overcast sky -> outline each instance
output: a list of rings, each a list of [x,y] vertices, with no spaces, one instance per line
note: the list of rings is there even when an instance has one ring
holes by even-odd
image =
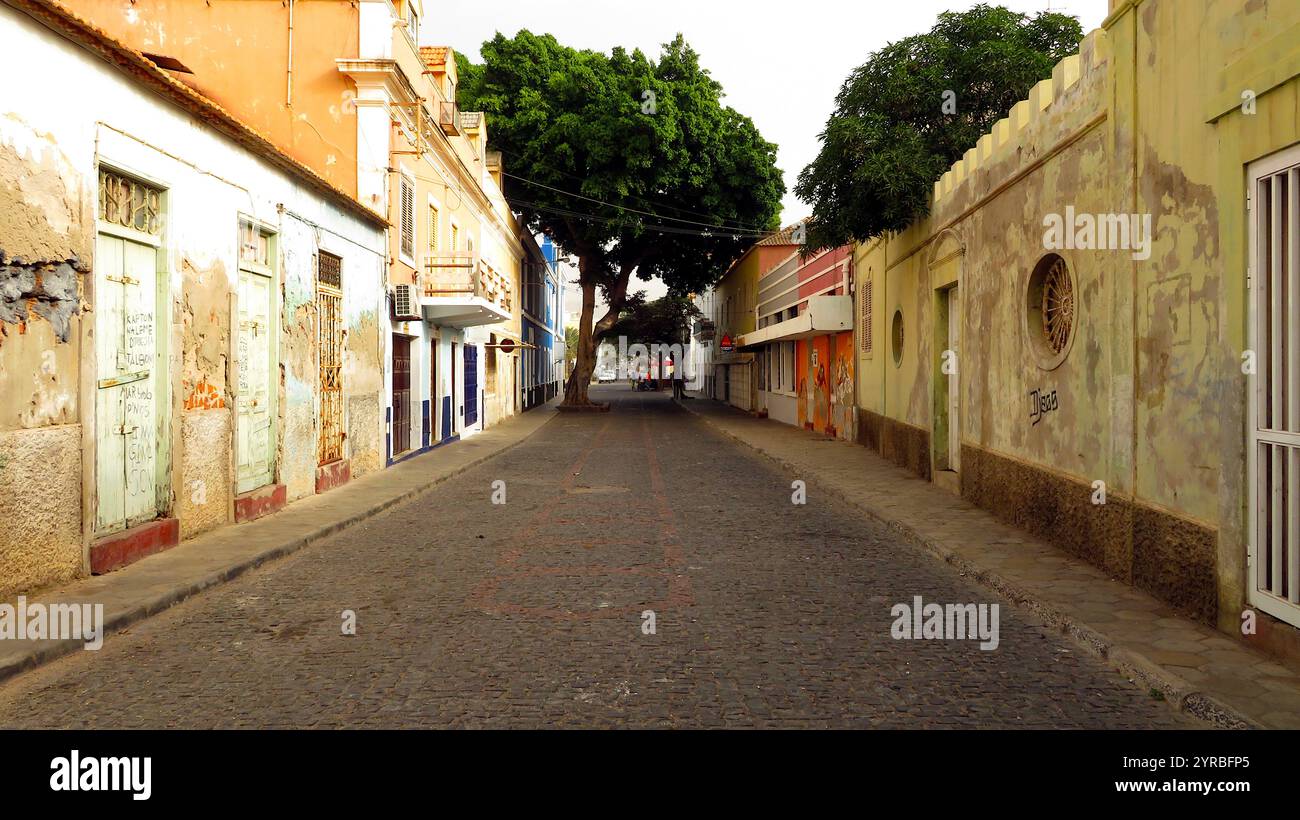
[[[681,32],[726,92],[725,102],[753,119],[765,138],[779,145],[778,162],[787,186],[782,218],[784,225],[808,215],[810,209],[791,192],[799,172],[819,152],[818,136],[833,108],[834,98],[848,73],[886,43],[929,29],[940,11],[970,9],[975,0],[744,0],[658,0],[654,3],[611,0],[497,0],[439,0],[420,30],[425,45],[449,45],[479,62],[479,45],[500,30],[509,37],[521,28],[550,33],[567,46],[607,51],[617,44],[657,56],[661,45]],[[1085,32],[1098,27],[1107,13],[1108,0],[1000,0],[1001,4],[1028,14],[1049,9],[1077,16]],[[652,297],[663,288],[645,287]]]

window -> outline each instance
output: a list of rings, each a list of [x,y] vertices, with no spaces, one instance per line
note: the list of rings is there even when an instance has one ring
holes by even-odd
[[[239,259],[242,264],[249,264],[265,268],[270,266],[270,254],[271,234],[261,229],[250,222],[240,221]]]
[[[406,29],[413,42],[418,45],[419,41],[418,32],[418,16],[416,13],[413,0],[408,0],[405,4]]]
[[[459,226],[453,222],[451,227],[450,248],[453,253],[460,250],[459,233],[460,235]]]
[[[903,353],[904,333],[902,310],[896,310],[893,316],[891,327],[891,344],[893,360],[896,366],[901,365]]]
[[[161,234],[161,190],[101,167],[99,174],[99,201],[98,218],[102,221],[154,235]]]
[[[860,326],[861,350],[869,359],[873,351],[873,329],[872,325],[873,313],[873,277],[870,269],[862,284],[860,297],[861,305],[861,319]]]
[[[317,277],[318,283],[335,289],[341,289],[341,257],[321,250],[317,257]]]
[[[427,232],[427,251],[430,256],[436,255],[438,250],[439,228],[439,209],[432,203],[428,205],[427,224],[426,230]]]
[[[414,186],[408,178],[403,176],[400,183],[400,253],[407,258],[413,258],[415,245],[414,200]]]
[[[788,394],[793,394],[795,390],[794,378],[795,370],[794,364],[796,347],[796,342],[779,342],[769,346],[767,355],[768,389],[773,392]]]
[[[1049,254],[1041,259],[1029,276],[1025,294],[1025,319],[1024,326],[1030,351],[1041,368],[1050,370],[1058,367],[1068,354],[1072,340],[1076,308],[1076,289],[1073,275],[1064,259],[1056,254]]]
[[[320,411],[318,453],[318,463],[322,465],[340,460],[344,457],[343,366],[343,327],[341,277],[341,257],[322,251],[317,254],[317,305],[319,318],[320,394]]]

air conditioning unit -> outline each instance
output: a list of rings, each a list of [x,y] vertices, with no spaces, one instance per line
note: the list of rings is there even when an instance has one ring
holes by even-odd
[[[395,288],[393,303],[394,318],[398,320],[419,320],[421,316],[416,286],[412,284],[397,284]]]

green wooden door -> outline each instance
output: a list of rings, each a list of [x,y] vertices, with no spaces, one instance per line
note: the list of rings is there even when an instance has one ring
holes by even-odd
[[[272,277],[248,270],[240,270],[239,305],[240,322],[238,342],[239,374],[237,405],[238,452],[237,468],[238,491],[242,493],[270,484],[274,474],[274,399],[272,380],[274,348],[274,290]]]
[[[156,314],[157,250],[152,246],[102,234],[97,239],[95,309],[97,379],[96,402],[96,531],[111,532],[155,518],[158,510],[157,320]]]

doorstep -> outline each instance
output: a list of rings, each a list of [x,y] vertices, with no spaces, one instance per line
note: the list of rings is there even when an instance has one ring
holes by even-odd
[[[119,569],[147,556],[175,546],[179,541],[179,520],[175,518],[162,518],[103,537],[93,542],[90,547],[90,569],[92,574],[99,575]]]
[[[287,486],[283,484],[272,484],[236,496],[234,501],[235,523],[241,523],[251,521],[276,512],[284,508],[287,503]]]
[[[350,460],[342,459],[321,466],[316,470],[315,489],[316,494],[323,493],[347,483],[351,479]]]

